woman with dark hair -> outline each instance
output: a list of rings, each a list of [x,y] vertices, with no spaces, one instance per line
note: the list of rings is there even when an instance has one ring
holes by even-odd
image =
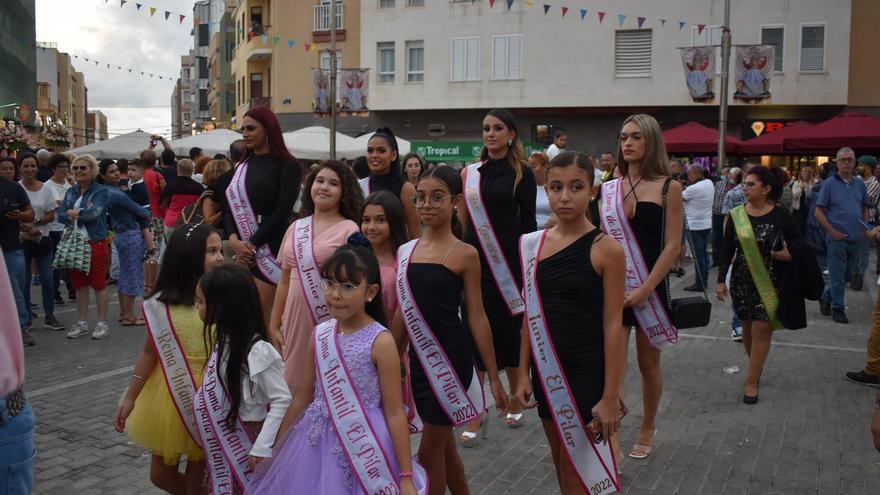
[[[253,108],[246,113],[242,120],[242,133],[246,149],[244,157],[236,169],[231,182],[226,190],[223,219],[226,231],[230,233],[229,242],[235,253],[236,262],[251,268],[260,294],[264,319],[268,321],[282,269],[278,259],[281,243],[299,193],[302,171],[301,166],[285,147],[280,127],[274,113],[266,108]]]
[[[397,307],[397,302],[395,285],[396,275],[396,255],[398,248],[409,240],[402,206],[397,198],[388,191],[379,191],[371,194],[365,199],[360,221],[361,230],[370,242],[372,248],[379,262],[381,277],[381,285],[386,314],[386,320],[390,322]]]
[[[67,180],[70,173],[70,158],[60,153],[51,156],[48,163],[48,168],[52,175],[44,184],[53,191],[57,205],[59,206],[71,184]],[[53,270],[54,274],[53,287],[54,300],[56,305],[65,304],[60,292],[60,283],[63,279],[67,287],[68,296],[70,300],[75,300],[75,293],[66,270]],[[53,257],[62,236],[65,226],[59,222],[57,216],[49,225],[49,235],[53,245]]]
[[[466,200],[465,207],[458,209],[462,224],[466,226],[465,241],[476,248],[480,255],[482,301],[491,326],[497,369],[506,369],[510,389],[515,390],[517,384],[523,304],[520,294],[522,275],[518,251],[518,242],[521,235],[536,230],[536,182],[532,169],[528,166],[523,146],[512,114],[506,109],[493,109],[484,117],[482,127],[484,146],[478,163],[468,165],[462,172]],[[521,427],[523,420],[523,405],[512,399],[506,422],[512,428]],[[465,447],[474,442],[482,421],[471,422],[460,438]],[[479,356],[475,354],[481,382],[487,368]]]
[[[730,293],[736,311],[742,321],[744,346],[749,359],[749,367],[744,388],[743,403],[756,404],[758,400],[758,386],[770,348],[773,331],[782,328],[776,316],[779,300],[776,289],[778,285],[773,260],[780,262],[789,262],[793,259],[787,245],[802,236],[795,221],[787,209],[777,204],[782,195],[786,175],[782,169],[757,166],[749,170],[742,182],[746,203],[731,210],[725,234],[719,266],[716,296],[723,302],[728,291],[725,281],[725,275],[732,262]]]
[[[320,285],[320,270],[322,263],[357,230],[363,199],[355,176],[349,167],[335,161],[325,161],[313,169],[306,180],[299,219],[286,230],[280,249],[281,274],[271,312],[268,337],[281,351],[285,365],[285,378],[294,394],[304,367],[312,364],[307,351],[314,326],[330,318]]]
[[[420,236],[419,216],[411,201],[416,192],[413,184],[408,182],[401,169],[399,151],[396,138],[390,128],[385,127],[377,130],[369,140],[367,150],[367,161],[370,173],[367,177],[359,180],[364,196],[369,196],[372,192],[387,190],[398,198],[403,206],[410,238],[416,238]]]
[[[402,162],[402,171],[407,181],[411,183],[415,186],[418,181],[418,179],[425,169],[425,163],[421,156],[416,153],[409,153],[404,158]]]

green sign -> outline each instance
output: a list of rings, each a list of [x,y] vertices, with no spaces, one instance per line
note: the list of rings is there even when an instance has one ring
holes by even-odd
[[[411,151],[416,153],[423,157],[426,161],[439,162],[464,162],[471,163],[478,160],[483,148],[483,143],[480,141],[433,141],[413,140],[411,143]],[[527,155],[534,151],[541,151],[544,149],[533,143],[524,143]]]

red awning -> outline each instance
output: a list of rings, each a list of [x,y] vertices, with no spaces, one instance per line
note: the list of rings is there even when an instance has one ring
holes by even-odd
[[[739,148],[740,154],[767,155],[787,155],[792,153],[783,149],[783,142],[786,138],[795,136],[813,125],[803,121],[798,121],[789,124],[779,130],[761,135],[746,141],[742,142]]]
[[[716,129],[710,128],[695,122],[690,122],[665,131],[662,134],[668,153],[713,154],[717,152],[718,144],[718,133]],[[737,139],[727,135],[725,142],[726,151],[730,153],[736,153],[741,142]]]
[[[845,146],[853,148],[860,152],[880,150],[880,119],[872,117],[866,114],[853,112],[841,114],[823,122],[801,130],[797,133],[786,137],[783,142],[783,149],[791,153],[816,153],[833,154],[840,148]]]

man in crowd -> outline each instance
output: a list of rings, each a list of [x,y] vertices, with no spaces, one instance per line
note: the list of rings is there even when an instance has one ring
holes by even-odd
[[[48,167],[48,162],[52,154],[48,149],[41,148],[36,152],[36,156],[38,163],[37,180],[44,183],[51,178],[52,174]]]
[[[854,177],[855,157],[852,148],[844,147],[839,150],[836,157],[837,173],[830,176],[823,182],[816,200],[816,220],[828,235],[827,246],[827,260],[830,282],[820,299],[820,309],[823,315],[831,315],[833,320],[838,323],[849,323],[845,312],[845,285],[848,277],[853,280],[857,277],[862,278],[862,274],[858,272],[860,259],[868,247],[864,223],[868,220],[867,213],[870,203],[864,182]]]
[[[722,213],[722,208],[725,194],[729,190],[730,186],[729,168],[725,167],[721,172],[721,176],[714,186],[714,193],[712,207],[712,267],[716,267],[718,264],[723,237],[724,221],[724,216]]]
[[[557,155],[565,150],[567,145],[567,134],[562,131],[557,131],[554,136],[554,142],[547,148],[546,153],[549,159],[551,160]]]
[[[199,157],[203,156],[203,152],[202,148],[198,147],[192,147],[189,151],[189,156],[190,160],[194,163],[196,163]]]
[[[599,165],[596,176],[600,179],[597,184],[611,179],[613,175],[613,171],[615,167],[615,158],[613,152],[607,151],[600,154]]]
[[[683,191],[682,196],[687,223],[687,228],[696,258],[695,262],[699,270],[692,285],[683,290],[701,292],[708,286],[708,239],[712,224],[712,209],[714,194],[714,188],[712,182],[706,178],[705,171],[701,165],[692,162],[687,168],[687,174],[689,186]]]
[[[27,278],[31,271],[26,268],[24,250],[19,236],[21,223],[33,222],[35,213],[25,190],[21,185],[4,177],[0,177],[0,247],[3,251],[5,266],[11,281],[13,295],[17,312],[19,328],[21,328],[24,345],[33,347],[34,343],[29,331],[30,311],[26,304],[24,295],[27,288]]]

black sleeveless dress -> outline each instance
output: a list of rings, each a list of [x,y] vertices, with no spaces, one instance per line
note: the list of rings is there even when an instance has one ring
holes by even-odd
[[[392,165],[392,171],[383,175],[376,175],[370,174],[369,177],[370,192],[372,193],[385,190],[395,195],[398,199],[402,201],[401,196],[403,186],[406,180],[402,173],[393,171],[395,165]]]
[[[663,223],[663,210],[662,206],[652,202],[644,201],[638,201],[636,205],[635,214],[630,220],[630,224],[649,271],[652,270],[663,249],[662,229]],[[659,296],[668,313],[669,303],[667,295],[668,278],[664,277],[663,282],[656,287],[655,291]],[[638,326],[638,322],[631,308],[624,309],[623,320],[624,326]]]
[[[553,255],[540,261],[537,267],[537,282],[549,334],[582,418],[587,422],[592,416],[591,410],[603,395],[605,376],[603,318],[604,301],[602,279],[594,270],[590,257],[591,248],[598,235],[605,235],[597,228]],[[553,420],[533,358],[532,363],[532,384],[539,415],[542,419]]]
[[[465,389],[470,386],[474,364],[472,354],[470,337],[462,324],[459,314],[463,284],[462,278],[440,263],[409,263],[407,275],[413,297],[436,338],[448,357],[454,370]],[[411,344],[409,351],[412,394],[416,408],[423,422],[435,425],[451,425],[452,423],[436,398],[423,368]]]

